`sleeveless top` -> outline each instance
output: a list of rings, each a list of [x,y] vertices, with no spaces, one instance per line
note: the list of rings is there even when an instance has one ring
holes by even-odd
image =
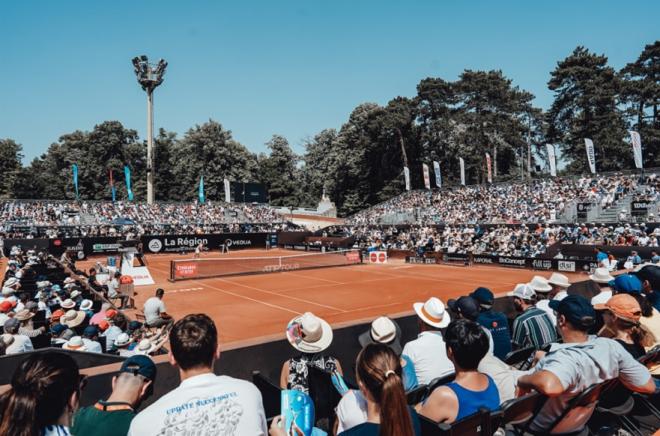
[[[293,390],[298,390],[309,394],[308,375],[308,366],[313,366],[327,372],[331,373],[337,370],[337,365],[336,360],[332,357],[320,355],[302,354],[289,360],[289,373],[287,381],[287,388]]]
[[[486,389],[481,391],[474,391],[466,389],[455,382],[449,383],[445,386],[451,389],[457,396],[459,405],[458,412],[455,421],[458,421],[477,412],[481,408],[485,408],[491,411],[499,409],[500,405],[499,392],[494,382],[490,376],[486,375],[488,379],[488,385]]]

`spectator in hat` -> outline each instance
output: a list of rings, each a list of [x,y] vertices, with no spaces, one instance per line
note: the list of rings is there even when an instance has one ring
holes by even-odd
[[[106,337],[106,349],[110,350],[114,347],[114,342],[119,335],[123,333],[123,329],[121,328],[122,318],[125,324],[125,318],[118,311],[114,309],[109,309],[106,313],[105,321],[108,323],[109,327],[104,331],[102,335]]]
[[[445,343],[440,329],[449,326],[450,316],[441,300],[435,297],[431,297],[424,303],[419,302],[414,304],[413,307],[418,317],[418,327],[420,332],[417,339],[409,342],[404,346],[403,354],[409,357],[413,363],[419,384],[427,384],[434,379],[454,372],[453,363],[447,358]]]
[[[132,342],[132,338],[126,333],[120,333],[114,341],[112,350],[117,352],[121,356],[127,357],[135,354],[135,351],[129,350],[129,346]]]
[[[12,313],[12,309],[16,306],[13,302],[9,300],[5,300],[0,303],[0,327],[4,325],[6,321],[10,318],[9,314]]]
[[[85,346],[89,352],[99,353],[103,353],[102,345],[98,341],[99,334],[100,332],[98,327],[93,325],[88,325],[83,332],[83,341]]]
[[[151,395],[157,372],[154,362],[148,356],[132,356],[124,361],[119,372],[112,380],[112,391],[107,400],[100,400],[93,406],[82,408],[74,415],[73,420],[72,435],[117,436],[125,436],[128,432],[131,422],[136,415],[142,401]]]
[[[28,309],[24,309],[17,312],[14,318],[20,321],[19,334],[24,335],[30,338],[33,338],[45,333],[46,329],[45,327],[41,327],[37,329],[34,329],[32,319],[35,314]]]
[[[148,299],[145,303],[143,309],[146,325],[150,327],[159,327],[168,325],[173,323],[172,317],[166,312],[166,308],[163,299],[165,291],[160,287],[156,292],[155,296]]]
[[[535,291],[527,284],[518,284],[513,291],[507,294],[513,298],[513,302],[517,311],[522,312],[516,318],[513,323],[513,333],[512,342],[516,348],[523,348],[531,346],[537,349],[541,348],[546,344],[556,341],[557,337],[555,327],[550,319],[544,311],[535,307],[536,295]]]
[[[451,322],[445,334],[447,353],[456,370],[456,377],[454,381],[434,389],[426,400],[419,406],[420,413],[435,422],[442,422],[451,423],[460,420],[477,412],[481,409],[486,409],[492,411],[499,409],[500,401],[498,390],[496,384],[490,376],[480,373],[477,368],[480,362],[488,352],[488,339],[483,328],[477,324],[467,319],[458,319]]]
[[[554,325],[556,325],[556,318],[553,310],[549,309],[550,293],[552,292],[553,288],[545,278],[537,275],[533,277],[531,281],[527,284],[536,292],[536,302],[535,306],[539,309],[543,310],[548,316]]]
[[[573,398],[592,385],[616,378],[626,387],[635,392],[650,394],[655,391],[655,384],[648,370],[638,362],[616,341],[603,337],[594,338],[587,335],[595,322],[595,312],[589,300],[579,295],[570,295],[561,301],[553,300],[550,304],[557,313],[557,325],[563,339],[563,344],[557,344],[525,375],[518,379],[518,388],[521,395],[533,389],[549,398],[534,418],[529,429],[535,434],[547,432],[550,426],[566,409]],[[572,427],[561,429],[566,433],[577,433],[583,429],[591,414],[586,413],[574,421]]]
[[[101,306],[101,309],[92,316],[90,320],[89,324],[93,325],[97,325],[106,318],[106,312],[112,308],[111,304],[107,302],[103,302]]]
[[[86,380],[80,375],[77,363],[69,356],[61,352],[34,353],[21,362],[12,376],[10,389],[0,395],[0,434],[5,435],[58,436],[70,435],[71,417],[78,407],[80,395]]]
[[[6,350],[6,354],[16,354],[34,350],[34,348],[31,339],[27,336],[19,334],[20,321],[14,318],[9,318],[4,325],[4,332],[13,338],[11,345],[8,346]]]
[[[479,315],[479,304],[476,299],[470,296],[463,296],[456,299],[449,299],[447,305],[456,315],[457,319],[466,319],[475,323]],[[491,334],[489,330],[482,326],[488,339],[488,353],[493,354],[494,350],[494,342]]]
[[[642,310],[639,304],[635,298],[628,294],[623,293],[614,295],[607,303],[599,305],[595,305],[594,310],[603,312],[604,326],[599,332],[599,336],[612,338],[618,342],[637,360],[646,353],[645,348],[651,345],[651,339],[643,329],[640,324],[640,320],[642,315]]]
[[[553,272],[548,280],[548,282],[552,288],[548,295],[549,300],[556,299],[560,300],[564,298],[568,295],[567,290],[571,284],[567,276],[564,275],[564,274]]]
[[[85,312],[87,318],[91,320],[91,319],[94,314],[93,309],[92,311],[93,304],[92,300],[87,299],[83,299],[80,304],[80,306],[79,310]]]
[[[649,302],[656,310],[660,311],[660,266],[654,265],[648,265],[631,274],[639,279],[642,285],[642,290]]]
[[[131,423],[128,436],[146,436],[177,433],[184,434],[192,434],[199,431],[199,422],[189,417],[194,416],[204,417],[204,425],[206,429],[213,429],[213,434],[242,435],[265,435],[267,431],[265,415],[260,392],[252,383],[224,375],[215,375],[213,371],[214,365],[220,354],[216,325],[207,315],[197,314],[184,317],[175,323],[170,332],[169,338],[170,348],[170,363],[178,368],[181,381],[180,386],[163,396],[136,416]],[[186,408],[185,413],[172,415],[171,411],[182,406],[182,398]],[[194,402],[188,402],[184,399],[196,398]]]
[[[600,292],[592,297],[591,301],[592,305],[597,304],[604,304],[612,295],[612,291],[610,288],[609,283],[614,280],[614,277],[610,275],[608,270],[604,268],[596,268],[593,274],[589,275],[589,279],[598,284]]]
[[[85,346],[82,336],[75,336],[70,338],[67,342],[63,344],[62,349],[64,350],[77,351],[81,352],[85,351],[89,351]]]
[[[401,363],[403,371],[403,377],[404,387],[406,391],[413,389],[418,385],[417,380],[412,360],[407,356],[402,354],[402,347],[400,342],[402,334],[401,330],[398,324],[387,316],[381,316],[372,322],[369,330],[360,335],[358,339],[362,348],[371,343],[381,343],[390,347],[395,353],[401,357]]]
[[[74,331],[77,335],[81,335],[86,325],[85,321],[86,317],[85,312],[74,310],[76,309],[71,309],[66,312],[64,316],[60,319],[60,323],[64,324],[70,329]]]
[[[151,341],[151,340],[147,338],[143,338],[145,339],[140,340],[134,350],[135,354],[138,355],[148,355],[155,351],[155,346]]]
[[[284,362],[280,376],[280,388],[285,389],[291,389],[309,393],[308,376],[308,367],[312,366],[331,373],[344,374],[338,360],[331,356],[322,354],[331,344],[333,337],[332,329],[327,322],[310,312],[306,312],[302,315],[294,318],[287,324],[286,337],[292,347],[300,353]]]

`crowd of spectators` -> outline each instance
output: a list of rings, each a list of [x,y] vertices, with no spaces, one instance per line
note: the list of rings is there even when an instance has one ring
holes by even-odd
[[[353,225],[372,225],[379,224],[382,217],[389,214],[405,214],[412,218],[409,223],[426,225],[435,224],[517,223],[548,223],[556,221],[568,206],[577,202],[597,203],[603,210],[611,207],[622,196],[634,192],[651,201],[655,201],[660,191],[660,182],[654,173],[640,181],[639,176],[614,175],[578,178],[553,178],[520,183],[463,186],[431,191],[410,191],[357,213],[349,218],[348,222]]]
[[[54,237],[138,236],[144,234],[191,234],[237,232],[254,232],[288,230],[298,228],[288,222],[269,205],[208,202],[202,205],[191,203],[157,203],[152,205],[134,202],[67,202],[6,200],[0,202],[0,232],[7,237]]]
[[[49,346],[60,347],[64,349],[129,356],[135,354],[158,354],[167,339],[167,332],[172,322],[160,322],[155,319],[168,316],[162,304],[151,303],[145,309],[146,323],[129,319],[121,309],[132,304],[132,296],[121,292],[120,288],[124,285],[131,289],[131,277],[113,273],[99,263],[87,272],[75,270],[70,264],[63,264],[49,256],[29,250],[25,253],[18,247],[12,247],[4,275],[0,300],[0,327],[3,332],[0,342],[0,355],[20,353]],[[116,307],[111,301],[122,303]],[[162,290],[156,297],[162,299]]]
[[[412,305],[418,319],[418,337],[401,346],[402,330],[393,319],[383,316],[374,320],[368,330],[354,339],[362,347],[354,362],[343,362],[356,373],[346,374],[337,358],[326,353],[333,341],[332,326],[311,312],[294,317],[285,328],[285,336],[296,354],[282,365],[280,388],[309,393],[312,367],[327,373],[341,398],[336,407],[336,428],[324,429],[339,435],[420,435],[426,422],[455,423],[485,410],[493,413],[534,392],[542,398],[526,426],[532,434],[545,434],[557,426],[581,393],[597,385],[609,386],[597,400],[606,405],[630,400],[647,405],[657,403],[658,384],[654,378],[657,362],[639,363],[660,345],[660,306],[655,289],[660,289],[660,267],[647,266],[635,272],[618,276],[594,292],[593,300],[570,290],[569,278],[558,273],[516,285],[510,294],[518,313],[512,324],[495,308],[494,294],[485,287],[446,303],[436,297]],[[205,434],[248,434],[281,436],[300,433],[285,428],[287,418],[266,416],[261,390],[248,381],[214,373],[215,364],[220,356],[216,324],[204,314],[189,315],[173,323],[159,303],[155,302],[156,313],[169,328],[170,363],[177,368],[182,383],[141,411],[141,403],[151,395],[158,376],[155,364],[145,353],[131,353],[113,379],[109,395],[90,407],[79,408],[80,395],[86,384],[73,358],[57,352],[30,355],[15,370],[10,389],[0,396],[0,433],[28,435],[149,435],[199,432],[201,423],[209,430]],[[587,407],[588,412],[561,422],[564,433],[579,434],[588,424],[596,434],[606,424],[609,432],[617,430],[607,412]],[[427,394],[411,403],[408,394],[428,385]],[[592,304],[607,289],[611,294]],[[266,418],[273,418],[268,430]]]

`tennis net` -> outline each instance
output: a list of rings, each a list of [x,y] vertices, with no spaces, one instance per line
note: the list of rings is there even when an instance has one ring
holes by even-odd
[[[360,250],[341,250],[318,253],[310,253],[272,257],[244,257],[208,258],[172,260],[170,267],[170,281],[248,274],[255,274],[328,267],[342,266],[358,264],[362,262]]]

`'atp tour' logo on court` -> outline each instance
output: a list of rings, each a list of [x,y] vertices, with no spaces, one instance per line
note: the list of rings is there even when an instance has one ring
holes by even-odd
[[[149,241],[148,246],[149,250],[153,252],[159,252],[162,248],[162,242],[158,239],[153,239]]]

